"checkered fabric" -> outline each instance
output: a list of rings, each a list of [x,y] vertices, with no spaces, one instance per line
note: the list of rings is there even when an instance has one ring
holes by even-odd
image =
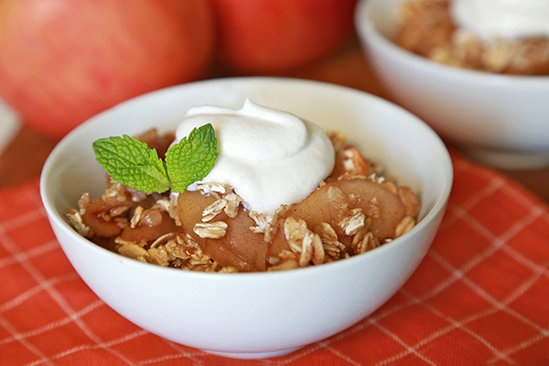
[[[137,327],[110,309],[83,283],[63,254],[50,228],[40,200],[37,181],[0,192],[0,365],[88,365],[253,364],[277,365],[350,364],[404,365],[505,364],[536,365],[549,363],[549,208],[524,188],[489,169],[474,164],[457,153],[453,153],[455,181],[446,216],[431,249],[414,275],[395,296],[369,317],[336,335],[283,357],[256,361],[240,361],[221,358],[165,340]]]

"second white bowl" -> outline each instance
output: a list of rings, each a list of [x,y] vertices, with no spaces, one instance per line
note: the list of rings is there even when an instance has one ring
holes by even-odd
[[[361,0],[357,6],[355,22],[366,53],[380,78],[399,103],[425,120],[444,138],[453,143],[478,160],[496,166],[512,168],[528,168],[549,165],[549,76],[517,76],[494,74],[457,68],[437,63],[400,48],[391,41],[398,25],[398,7],[404,0]]]

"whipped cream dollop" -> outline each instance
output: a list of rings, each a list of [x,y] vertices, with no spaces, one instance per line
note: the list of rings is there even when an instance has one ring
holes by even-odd
[[[213,125],[218,143],[219,154],[214,167],[204,179],[189,186],[187,190],[196,190],[197,185],[203,182],[215,182],[232,186],[235,192],[243,198],[243,206],[258,213],[273,214],[280,205],[299,202],[309,195],[333,170],[334,162],[334,151],[330,139],[321,128],[290,113],[273,109],[256,104],[247,99],[241,109],[234,109],[212,106],[199,106],[189,109],[186,116],[176,129],[176,142],[189,135],[192,130],[208,123]]]
[[[488,42],[499,39],[514,40],[531,37],[549,37],[549,0],[452,0],[451,5],[451,10],[454,22],[461,28],[470,31],[483,41]]]

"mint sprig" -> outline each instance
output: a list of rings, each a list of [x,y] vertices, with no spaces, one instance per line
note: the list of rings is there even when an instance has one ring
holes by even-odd
[[[191,131],[190,135],[168,149],[166,153],[165,161],[158,157],[157,151],[148,147],[146,143],[140,141],[136,138],[125,135],[121,137],[117,136],[97,140],[92,144],[97,160],[114,181],[148,193],[156,192],[162,193],[170,189],[175,192],[184,192],[188,185],[205,177],[213,167],[218,154],[215,132],[211,124],[206,124]]]

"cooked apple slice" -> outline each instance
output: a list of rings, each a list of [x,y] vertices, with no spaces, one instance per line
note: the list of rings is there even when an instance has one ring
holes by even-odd
[[[82,216],[82,220],[85,225],[89,226],[95,236],[103,238],[111,238],[117,236],[122,230],[115,222],[106,220],[105,217],[108,217],[107,213],[113,206],[101,198],[99,198],[89,203],[86,208]]]
[[[124,228],[121,235],[121,239],[136,243],[143,242],[150,244],[155,240],[165,234],[180,232],[181,230],[175,223],[173,219],[165,212],[154,209],[144,210],[142,218],[133,228],[129,225]]]
[[[178,195],[176,214],[178,220],[186,231],[195,239],[204,251],[208,255],[221,265],[234,267],[241,271],[265,271],[268,256],[278,256],[283,249],[290,249],[284,236],[283,223],[287,217],[305,220],[308,228],[313,231],[322,223],[327,223],[336,231],[339,241],[349,248],[355,235],[371,232],[379,242],[396,237],[397,227],[406,216],[418,213],[413,200],[408,199],[411,191],[402,192],[392,184],[383,184],[364,178],[345,178],[325,185],[314,191],[300,203],[292,205],[278,219],[271,242],[265,242],[263,233],[256,233],[251,230],[257,224],[242,207],[232,219],[221,209],[214,210],[216,215],[208,218],[209,209],[217,205],[224,206],[215,196],[203,196],[200,192],[187,191]],[[224,223],[221,234],[216,233],[213,229],[219,223]],[[212,236],[207,232],[210,224],[212,229]],[[196,230],[198,224],[204,231]]]
[[[324,222],[330,224],[337,233],[341,242],[347,245],[351,240],[353,235],[345,230],[345,219],[361,212],[364,214],[364,229],[371,231],[378,240],[383,241],[390,238],[394,238],[396,228],[408,211],[398,194],[393,192],[385,186],[367,179],[343,179],[327,184],[313,192],[301,202],[290,207],[286,213],[287,217],[301,218],[307,222],[307,226],[312,229]]]
[[[252,232],[251,227],[255,226],[255,223],[244,209],[240,209],[235,218],[230,218],[223,212],[218,213],[214,218],[203,224],[222,222],[227,224],[226,233],[220,238],[200,237],[195,231],[195,225],[203,223],[203,212],[207,207],[216,202],[216,198],[212,196],[205,197],[197,191],[187,191],[179,194],[177,201],[177,216],[186,231],[194,238],[204,251],[209,256],[221,265],[234,267],[241,271],[265,271],[267,250],[269,243],[265,242],[262,234]]]

